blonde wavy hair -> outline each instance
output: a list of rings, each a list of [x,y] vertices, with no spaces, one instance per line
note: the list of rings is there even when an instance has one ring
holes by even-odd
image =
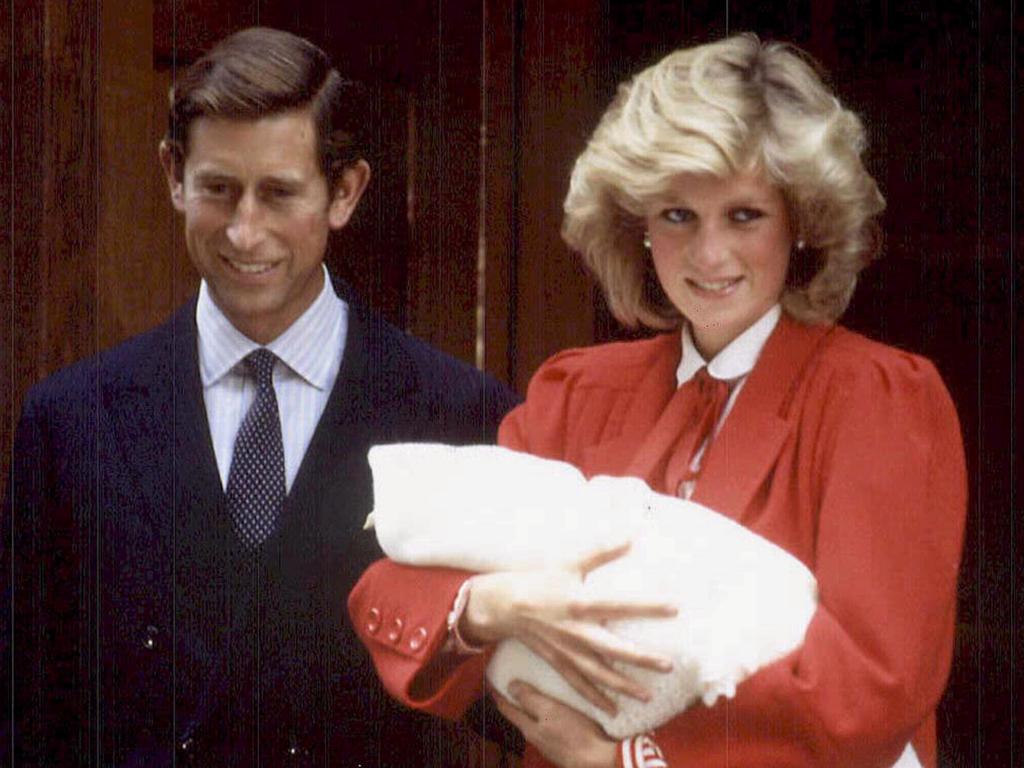
[[[860,160],[867,141],[860,119],[842,105],[822,81],[809,55],[788,44],[761,42],[754,34],[742,34],[713,43],[676,51],[622,85],[575,164],[564,206],[563,239],[582,256],[604,289],[612,314],[628,327],[640,323],[659,330],[679,325],[681,317],[662,292],[642,242],[644,208],[664,195],[674,177],[682,173],[706,173],[722,178],[752,170],[762,172],[783,192],[794,233],[806,245],[791,257],[789,282],[782,297],[783,308],[796,319],[811,324],[835,322],[847,308],[860,272],[881,246],[876,219],[886,202]]]

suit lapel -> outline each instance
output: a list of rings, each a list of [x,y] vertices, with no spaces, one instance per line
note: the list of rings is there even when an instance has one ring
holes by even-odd
[[[176,474],[181,485],[191,485],[204,508],[220,510],[225,499],[209,429],[198,363],[197,329],[195,322],[195,303],[193,300],[172,321],[174,371],[171,376],[174,383],[171,409],[174,414]]]
[[[732,517],[740,517],[771,470],[792,429],[785,410],[794,390],[815,350],[832,330],[831,326],[808,326],[800,324],[784,315],[770,338],[721,430],[709,448],[693,499]]]
[[[186,305],[166,324],[155,331],[143,353],[128,357],[129,364],[104,376],[103,408],[109,433],[103,439],[103,450],[115,450],[121,458],[117,465],[127,467],[138,498],[137,508],[154,510],[155,523],[166,524],[172,519],[171,510],[179,507],[183,487],[188,486],[206,509],[218,508],[223,498],[206,417],[198,368],[195,320],[195,304],[194,300]],[[121,359],[111,359],[110,367],[121,366]]]

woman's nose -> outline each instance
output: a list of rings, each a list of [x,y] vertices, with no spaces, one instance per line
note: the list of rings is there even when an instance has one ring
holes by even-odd
[[[726,258],[728,251],[727,239],[722,231],[712,226],[701,226],[691,244],[690,257],[694,265],[706,269],[715,267]]]

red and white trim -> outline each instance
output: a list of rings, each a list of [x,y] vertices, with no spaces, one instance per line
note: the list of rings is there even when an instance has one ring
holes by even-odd
[[[442,649],[443,652],[452,653],[461,656],[481,654],[484,649],[467,643],[459,631],[459,624],[467,606],[469,595],[471,579],[466,579],[462,584],[457,594],[452,608],[447,617],[447,625],[448,637]]]
[[[668,764],[665,760],[660,748],[648,734],[643,734],[625,739],[620,742],[619,757],[619,768],[668,768]]]

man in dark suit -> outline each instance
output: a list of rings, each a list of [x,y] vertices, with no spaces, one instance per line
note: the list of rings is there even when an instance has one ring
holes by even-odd
[[[290,34],[253,28],[227,38],[189,70],[173,89],[169,131],[159,150],[175,208],[183,214],[189,255],[203,279],[199,294],[161,327],[56,374],[29,391],[17,431],[5,506],[1,577],[6,601],[0,623],[6,710],[0,765],[239,765],[436,766],[466,764],[466,734],[402,710],[384,695],[346,617],[345,598],[359,575],[379,553],[373,535],[361,530],[372,501],[366,451],[372,444],[408,440],[485,443],[516,396],[497,382],[409,337],[369,312],[342,285],[333,285],[322,265],[329,231],[346,226],[371,176],[357,139],[363,114],[353,107],[350,88],[317,47]],[[418,627],[395,625],[387,633],[411,655],[424,643]]]

